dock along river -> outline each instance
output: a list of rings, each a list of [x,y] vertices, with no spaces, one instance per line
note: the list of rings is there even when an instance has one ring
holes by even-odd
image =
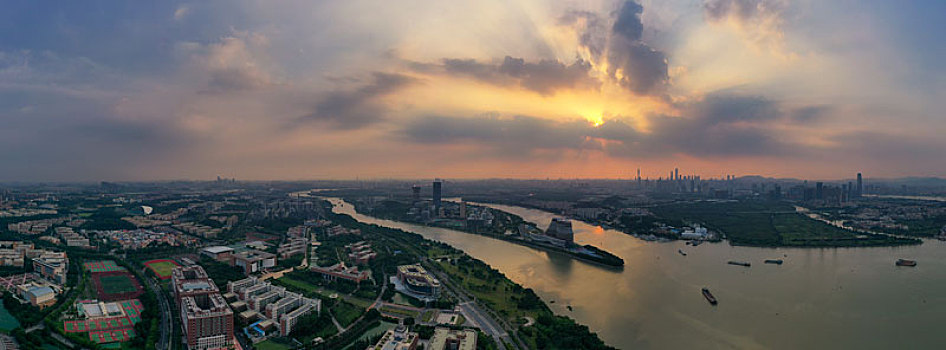
[[[576,243],[594,245],[625,259],[625,269],[617,271],[504,241],[458,231],[374,218],[356,213],[353,206],[339,199],[331,198],[335,212],[347,214],[362,222],[410,231],[453,246],[501,271],[512,280],[537,292],[556,313],[569,316],[588,326],[610,345],[623,349],[824,349],[828,348],[899,349],[940,348],[946,343],[946,333],[942,329],[946,320],[946,243],[932,239],[916,246],[869,248],[760,248],[731,246],[726,242],[689,246],[682,242],[647,242],[623,233],[572,220]],[[514,206],[482,204],[518,215],[544,229],[555,215],[547,212]],[[700,295],[703,287],[709,288],[718,300],[718,305],[712,306]],[[918,267],[894,266],[897,258],[918,260]],[[728,265],[730,260],[751,262],[751,267]],[[783,259],[783,265],[763,264],[764,259]]]

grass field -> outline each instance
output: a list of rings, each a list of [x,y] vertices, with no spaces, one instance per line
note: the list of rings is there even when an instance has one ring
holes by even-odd
[[[336,305],[332,307],[332,313],[335,317],[338,322],[344,327],[348,326],[352,323],[366,311],[364,309],[344,301],[339,301]]]
[[[101,282],[104,294],[116,294],[136,291],[135,283],[132,280],[130,276],[124,275],[113,275],[109,276],[104,276],[100,277]]]
[[[155,273],[159,278],[164,280],[171,278],[171,273],[174,268],[179,266],[175,261],[166,259],[158,259],[145,262],[145,265]]]
[[[267,340],[262,342],[261,342],[254,345],[257,350],[288,350],[292,348],[287,345],[276,342],[272,340]]]

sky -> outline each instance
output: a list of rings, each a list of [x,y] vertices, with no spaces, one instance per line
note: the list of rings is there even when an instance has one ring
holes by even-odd
[[[655,178],[680,167],[681,173],[715,177],[731,174],[805,178],[851,178],[857,171],[873,177],[946,176],[946,44],[946,1],[845,0],[425,1],[30,1],[12,0],[0,6],[0,181],[101,181],[236,178],[245,180],[391,178],[632,178],[639,167],[644,177]]]

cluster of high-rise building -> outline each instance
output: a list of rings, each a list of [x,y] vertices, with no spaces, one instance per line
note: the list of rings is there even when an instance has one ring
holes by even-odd
[[[232,348],[234,339],[234,326],[233,313],[218,289],[204,269],[200,265],[185,266],[176,268],[172,271],[172,289],[179,312],[186,345],[188,349],[195,350],[228,349]]]

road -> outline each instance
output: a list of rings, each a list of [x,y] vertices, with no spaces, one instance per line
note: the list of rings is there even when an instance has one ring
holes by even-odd
[[[459,302],[460,311],[464,314],[468,321],[474,324],[493,338],[500,350],[506,350],[506,344],[521,344],[513,339],[503,326],[493,317],[477,304],[474,297],[460,287],[454,284],[452,280],[444,273],[440,270],[435,268],[429,264],[425,264],[429,272],[433,271],[434,273],[442,283],[444,290],[449,292],[455,296]]]
[[[160,311],[160,316],[159,335],[157,343],[155,345],[157,350],[164,350],[168,349],[171,342],[171,332],[170,328],[173,323],[171,318],[173,314],[169,303],[167,299],[167,295],[158,287],[153,277],[146,277],[145,279],[148,286],[155,295],[159,305]],[[142,273],[143,276],[147,276],[143,268]]]

